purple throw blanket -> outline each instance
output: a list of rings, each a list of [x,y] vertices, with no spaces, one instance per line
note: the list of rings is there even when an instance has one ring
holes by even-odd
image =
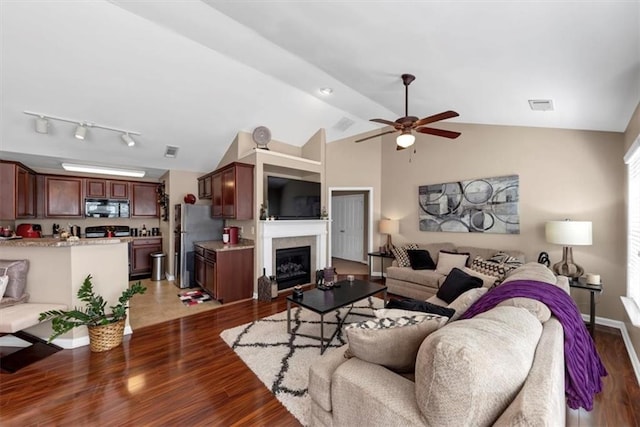
[[[473,304],[469,308],[460,318],[467,319],[492,308],[506,299],[517,297],[524,297],[537,300],[545,304],[562,325],[564,330],[565,378],[565,393],[569,407],[575,409],[582,407],[588,411],[592,410],[594,395],[602,391],[602,382],[601,377],[606,376],[607,372],[596,350],[594,343],[583,322],[578,308],[575,303],[567,293],[557,286],[543,282],[528,280],[517,280],[498,286],[485,294]]]

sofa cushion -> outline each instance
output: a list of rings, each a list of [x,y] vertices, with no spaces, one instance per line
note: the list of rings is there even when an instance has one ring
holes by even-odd
[[[453,268],[461,269],[465,266],[469,255],[467,254],[449,253],[451,252],[440,251],[438,256],[438,260],[435,272],[445,275],[448,275]]]
[[[386,271],[387,278],[390,278],[407,282],[414,283],[436,289],[439,287],[439,280],[443,278],[444,276],[432,270],[414,270],[409,267],[388,267]]]
[[[435,269],[436,265],[432,259],[429,252],[427,250],[419,249],[408,249],[407,252],[410,262],[410,267],[414,270],[431,270]]]
[[[532,280],[552,284],[556,284],[557,279],[554,273],[549,268],[542,264],[535,262],[530,262],[513,270],[503,282],[506,283],[516,280]]]
[[[3,296],[16,299],[20,299],[25,292],[27,284],[27,275],[29,268],[29,260],[0,260],[0,273],[2,273],[6,267],[6,274],[9,278],[8,284]]]
[[[428,425],[491,425],[508,406],[515,397],[525,381],[531,367],[542,329],[540,322],[525,309],[513,307],[497,307],[473,318],[451,323],[429,335],[422,344],[417,355],[415,385],[417,403]]]
[[[489,290],[483,287],[478,287],[465,292],[457,298],[450,304],[446,307],[456,310],[455,311],[454,315],[450,317],[450,321],[454,321],[458,319],[464,312],[483,295]]]
[[[453,268],[435,295],[445,302],[450,303],[465,292],[473,288],[482,287],[483,283],[482,279],[472,276],[457,268]]]
[[[437,264],[438,260],[438,256],[440,251],[444,251],[452,253],[457,251],[454,243],[444,242],[442,243],[418,243],[418,249],[428,250],[435,264]]]
[[[465,267],[461,270],[472,276],[480,278],[483,282],[483,287],[487,288],[491,288],[495,286],[499,282],[497,277],[485,274],[467,267]]]
[[[392,247],[392,252],[399,267],[410,267],[410,260],[408,255],[407,250],[412,249],[418,249],[417,244],[411,244],[407,244],[403,246],[397,247]]]
[[[362,360],[387,367],[389,369],[399,372],[409,372],[414,369],[416,356],[419,348],[425,337],[447,322],[447,318],[435,315],[420,315],[408,316],[397,318],[374,319],[349,325],[345,329],[350,355],[357,357]]]

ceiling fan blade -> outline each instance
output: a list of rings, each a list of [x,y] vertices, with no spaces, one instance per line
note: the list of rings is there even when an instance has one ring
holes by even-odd
[[[370,119],[370,121],[387,125],[392,126],[397,129],[398,129],[398,123],[383,119]]]
[[[391,133],[393,133],[397,131],[395,130],[391,130],[386,132],[367,137],[355,141],[353,141],[357,143],[361,142],[377,137]]]
[[[445,130],[426,127],[421,127],[414,130],[421,133],[427,134],[454,139],[460,136],[462,134],[459,132]]]
[[[414,123],[414,127],[420,126],[431,123],[459,116],[457,112],[449,110],[444,112],[427,117],[419,120]]]

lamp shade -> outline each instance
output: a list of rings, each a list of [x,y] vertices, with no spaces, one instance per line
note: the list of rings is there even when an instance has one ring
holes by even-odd
[[[592,222],[588,221],[575,221],[565,220],[563,221],[548,221],[545,226],[545,233],[547,242],[566,246],[587,245],[592,245]]]
[[[398,220],[386,219],[381,219],[379,223],[379,232],[383,234],[387,234],[389,235],[394,234],[398,234],[399,232],[399,222]]]

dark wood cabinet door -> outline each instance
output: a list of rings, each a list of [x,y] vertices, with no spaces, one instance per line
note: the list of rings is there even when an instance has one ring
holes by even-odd
[[[17,199],[16,208],[16,218],[34,218],[36,215],[36,175],[18,166],[16,168],[16,195]]]
[[[219,299],[216,285],[217,281],[216,274],[217,276],[216,267],[217,262],[207,261],[204,263],[205,269],[205,279],[203,287],[209,294],[211,294],[214,299]]]
[[[101,179],[87,178],[85,181],[85,193],[86,197],[91,198],[108,198],[107,187],[107,180]]]
[[[108,181],[109,197],[115,199],[128,199],[129,195],[129,182],[123,181]]]
[[[196,254],[194,261],[194,270],[195,268],[194,276],[194,280],[197,285],[205,289],[206,272],[205,267],[205,261],[203,256]]]
[[[225,218],[235,218],[235,199],[236,191],[235,172],[235,168],[230,168],[222,171],[222,216]]]
[[[158,184],[153,183],[133,182],[131,184],[132,199],[131,208],[131,218],[158,218],[160,215],[160,211],[157,199],[157,193],[156,191]]]
[[[212,174],[208,174],[199,178],[198,179],[198,197],[201,199],[210,199],[212,196]]]
[[[248,220],[253,219],[255,209],[253,199],[254,201],[254,188],[253,165],[243,164],[237,164],[235,168],[235,209],[234,218],[238,220]]]
[[[132,242],[131,253],[131,258],[130,262],[131,266],[131,275],[135,275],[150,274],[152,270],[152,263],[150,255],[152,253],[157,252],[162,250],[162,239],[144,239],[142,240],[135,240]]]
[[[211,212],[213,217],[221,218],[223,213],[222,208],[223,197],[222,192],[222,173],[216,173],[212,175],[212,212]]]
[[[83,193],[82,191],[83,179],[79,178],[56,176],[45,176],[45,215],[48,217],[83,217]]]

